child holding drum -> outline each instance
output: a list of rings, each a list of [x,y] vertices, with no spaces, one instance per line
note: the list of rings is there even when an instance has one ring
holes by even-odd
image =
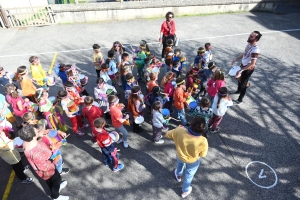
[[[36,93],[36,88],[32,82],[32,81],[28,76],[28,72],[26,66],[21,66],[17,68],[17,73],[16,77],[20,84],[23,96],[27,97],[31,102],[36,102],[34,97],[35,91]]]
[[[160,139],[163,137],[162,134],[163,129],[165,129],[167,128],[164,128],[164,124],[166,124],[166,119],[164,119],[162,112],[162,105],[160,101],[157,101],[153,103],[152,108],[152,121],[153,135],[153,139],[156,144],[160,144],[164,143],[164,140]],[[170,117],[167,119],[171,119]]]
[[[39,58],[36,56],[32,56],[29,58],[30,66],[30,70],[32,75],[32,79],[37,85],[41,86],[45,86],[47,83],[47,81],[45,81],[48,74],[42,67]]]

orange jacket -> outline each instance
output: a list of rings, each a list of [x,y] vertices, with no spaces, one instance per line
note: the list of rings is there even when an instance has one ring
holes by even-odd
[[[184,90],[182,88],[178,87],[175,90],[173,97],[174,99],[174,105],[177,110],[181,110],[184,109],[184,102],[185,104],[187,97],[190,95],[186,92],[184,92]]]

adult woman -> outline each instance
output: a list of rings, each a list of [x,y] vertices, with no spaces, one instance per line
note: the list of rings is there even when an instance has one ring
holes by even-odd
[[[20,130],[19,133],[20,138],[24,141],[23,146],[24,152],[27,159],[30,164],[39,177],[45,180],[47,184],[51,190],[51,198],[53,199],[68,200],[70,197],[59,195],[60,190],[64,188],[67,184],[67,181],[62,181],[61,176],[55,167],[54,163],[50,159],[52,152],[48,146],[42,141],[37,141],[38,136],[37,131],[32,125],[27,125]]]
[[[177,128],[167,132],[165,136],[174,140],[176,146],[177,156],[177,166],[174,172],[177,181],[181,183],[181,178],[183,175],[185,165],[186,169],[182,190],[182,195],[181,193],[182,198],[186,198],[191,192],[192,188],[190,185],[195,174],[200,164],[200,157],[204,157],[207,155],[208,147],[208,143],[204,132],[206,123],[204,118],[200,116],[196,116],[193,120],[190,127],[186,128],[182,127]]]
[[[118,86],[119,86],[123,85],[121,83],[121,78],[119,74],[120,70],[121,63],[122,61],[121,57],[123,53],[123,48],[124,48],[122,44],[118,41],[115,41],[113,44],[112,48],[111,48],[114,52],[114,56],[115,62],[117,65],[118,69],[118,73],[116,75],[117,82]]]
[[[167,46],[166,42],[168,39],[172,39],[174,43],[175,39],[176,29],[176,24],[174,20],[173,21],[174,16],[173,12],[170,12],[170,11],[166,13],[165,18],[166,16],[166,21],[163,22],[161,26],[159,42],[163,43],[162,56],[163,59],[164,57],[164,53],[165,49]]]

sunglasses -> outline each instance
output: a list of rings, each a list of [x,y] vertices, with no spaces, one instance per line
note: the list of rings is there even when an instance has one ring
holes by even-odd
[[[113,45],[116,47],[120,46],[120,45],[116,43],[116,44]]]
[[[168,18],[174,18],[172,16],[168,16]]]

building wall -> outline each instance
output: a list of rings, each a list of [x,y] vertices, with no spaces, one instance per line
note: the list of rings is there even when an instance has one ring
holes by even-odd
[[[10,8],[21,7],[38,6],[44,6],[48,5],[48,1],[46,0],[0,0],[0,5],[4,8]]]

